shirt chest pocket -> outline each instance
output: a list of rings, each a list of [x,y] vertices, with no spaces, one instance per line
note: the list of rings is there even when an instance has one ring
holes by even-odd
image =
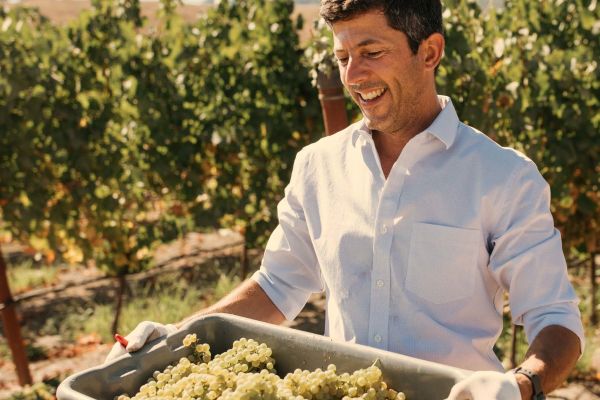
[[[417,296],[435,304],[442,304],[460,300],[471,296],[477,271],[477,256],[481,239],[480,230],[474,230],[422,223],[414,223],[412,232],[409,252],[408,267],[405,283],[406,289]]]

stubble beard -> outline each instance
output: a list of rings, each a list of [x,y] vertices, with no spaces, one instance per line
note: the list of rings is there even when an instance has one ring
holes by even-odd
[[[419,93],[414,91],[397,81],[386,85],[389,97],[389,107],[386,114],[378,116],[372,119],[368,118],[366,113],[361,110],[367,126],[370,130],[393,136],[403,136],[408,132],[417,119],[419,103]],[[356,103],[358,99],[353,99]]]
[[[418,108],[417,102],[413,101],[402,102],[399,106],[392,106],[387,115],[372,119],[368,117],[366,113],[361,110],[366,126],[373,132],[377,132],[393,136],[399,136],[404,135],[410,126],[414,124],[417,106]],[[395,113],[402,113],[400,114],[392,115]]]

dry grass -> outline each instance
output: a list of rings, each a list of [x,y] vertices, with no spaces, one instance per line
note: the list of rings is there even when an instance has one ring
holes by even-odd
[[[21,4],[27,6],[39,8],[42,14],[58,24],[64,24],[75,19],[83,11],[88,10],[91,6],[90,0],[22,0]],[[305,22],[304,27],[300,34],[301,43],[305,43],[311,37],[312,22],[318,18],[319,4],[297,4],[293,15],[294,19],[298,14],[302,14]],[[179,7],[179,11],[186,22],[190,23],[194,22],[199,14],[203,14],[212,5],[184,5]],[[147,17],[151,27],[156,24],[156,15],[159,6],[158,2],[149,3],[144,1],[141,5],[143,16]]]

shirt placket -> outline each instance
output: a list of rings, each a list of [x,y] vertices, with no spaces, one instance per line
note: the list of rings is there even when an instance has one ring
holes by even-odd
[[[368,344],[373,347],[384,349],[388,349],[389,339],[388,334],[389,330],[390,300],[390,283],[391,249],[394,232],[393,220],[396,214],[406,175],[410,172],[404,165],[409,159],[401,156],[394,165],[380,193],[375,225],[373,244],[373,265],[371,273],[371,287]],[[373,151],[376,151],[373,144]]]

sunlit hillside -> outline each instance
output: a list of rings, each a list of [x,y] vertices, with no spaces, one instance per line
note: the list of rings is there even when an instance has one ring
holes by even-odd
[[[58,23],[66,23],[76,18],[79,13],[91,7],[91,1],[87,0],[23,0],[18,2],[13,0],[7,4],[18,4],[35,7],[38,7],[45,16]],[[318,11],[319,5],[314,3],[312,4],[304,4],[298,3],[295,8],[294,16],[301,13],[305,22],[304,27],[300,34],[302,42],[306,41],[310,36],[312,21],[318,18]],[[187,22],[192,22],[197,18],[198,14],[204,13],[208,8],[213,7],[209,4],[201,4],[201,1],[184,2],[180,9],[180,13]],[[148,18],[151,27],[155,22],[155,15],[159,8],[159,3],[155,1],[142,1],[142,14]],[[213,3],[210,0],[204,3]]]

